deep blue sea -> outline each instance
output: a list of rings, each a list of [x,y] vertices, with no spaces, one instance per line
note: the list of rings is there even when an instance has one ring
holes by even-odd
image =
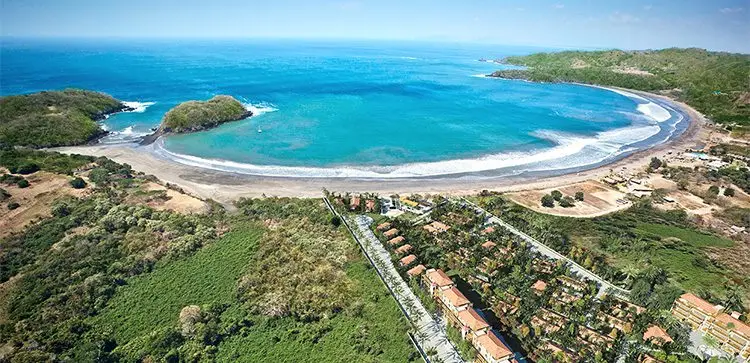
[[[240,99],[257,115],[246,120],[225,124],[210,131],[164,138],[149,150],[182,163],[243,173],[288,176],[410,177],[496,172],[503,175],[528,171],[575,168],[604,163],[661,142],[685,129],[680,114],[663,102],[603,89],[570,84],[538,84],[481,77],[506,66],[479,61],[546,50],[526,47],[405,42],[254,40],[37,40],[3,39],[0,61],[0,94],[7,95],[70,87],[98,90],[138,106],[137,112],[116,114],[102,123],[112,134],[103,143],[132,142],[158,125],[165,112],[182,101],[207,99],[223,93]]]

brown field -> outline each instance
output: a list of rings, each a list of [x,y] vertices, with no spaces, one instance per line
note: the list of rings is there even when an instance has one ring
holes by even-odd
[[[148,191],[154,191],[161,190],[165,191],[168,200],[155,200],[148,203],[152,208],[159,210],[171,210],[176,212],[185,214],[196,213],[204,213],[208,211],[208,205],[201,200],[192,196],[178,192],[155,183],[149,182],[144,185],[143,188]]]
[[[70,186],[68,177],[41,171],[25,176],[31,186],[22,189],[14,185],[8,186],[2,185],[12,196],[5,204],[12,202],[20,203],[20,207],[14,210],[8,210],[4,204],[0,210],[0,238],[23,229],[27,225],[36,220],[50,215],[51,206],[55,200],[65,195],[82,196],[88,193],[88,188],[82,189],[75,189]]]
[[[509,193],[509,198],[516,203],[522,205],[535,211],[547,214],[562,216],[588,218],[602,215],[625,209],[631,205],[629,202],[625,204],[619,204],[616,200],[625,198],[625,193],[613,189],[598,181],[592,181],[591,180],[556,188],[552,188],[536,190],[531,190]],[[542,207],[540,201],[543,196],[552,192],[554,190],[559,190],[565,196],[574,196],[577,191],[584,191],[584,200],[576,203],[574,207],[564,208],[556,205],[554,208],[548,208]]]

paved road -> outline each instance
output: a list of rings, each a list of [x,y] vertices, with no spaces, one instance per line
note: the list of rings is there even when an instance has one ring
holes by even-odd
[[[488,222],[497,224],[507,229],[507,230],[531,244],[535,250],[550,258],[557,260],[563,260],[568,264],[572,271],[585,278],[596,282],[600,285],[600,289],[597,295],[598,298],[611,289],[621,298],[628,299],[630,291],[626,290],[614,285],[570,259],[521,231],[473,203],[467,200],[462,200],[466,203],[481,211],[490,217]]]
[[[419,299],[401,277],[393,265],[389,253],[369,228],[372,222],[371,218],[364,216],[357,216],[354,221],[356,232],[359,236],[363,246],[367,253],[373,261],[375,266],[384,277],[385,281],[389,286],[395,297],[404,308],[407,314],[407,318],[412,322],[418,332],[416,338],[420,346],[426,351],[435,349],[440,360],[444,362],[463,362],[455,347],[448,339],[443,326],[437,321],[432,316],[424,307]]]

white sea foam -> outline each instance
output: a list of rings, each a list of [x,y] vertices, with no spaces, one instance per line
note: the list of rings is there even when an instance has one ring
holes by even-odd
[[[134,130],[134,124],[123,129],[118,131],[114,131],[110,132],[104,140],[103,138],[103,142],[108,143],[116,143],[126,141],[131,141],[142,137],[150,134],[150,132],[139,132]]]
[[[633,93],[618,89],[596,86],[590,86],[608,90],[619,94],[634,100],[639,101],[637,108],[637,110],[651,119],[658,122],[663,122],[668,120],[672,117],[668,110],[648,99]]]
[[[472,77],[482,78],[486,78],[489,77],[485,74],[474,74],[476,75],[472,75]]]
[[[257,104],[249,103],[245,103],[243,104],[247,110],[252,112],[253,117],[259,116],[266,113],[273,112],[279,110],[273,105],[269,103],[262,102]]]
[[[145,112],[148,107],[156,103],[154,102],[139,102],[134,101],[130,102],[121,102],[126,106],[134,109],[130,111],[126,111],[126,112],[130,112],[141,113]]]

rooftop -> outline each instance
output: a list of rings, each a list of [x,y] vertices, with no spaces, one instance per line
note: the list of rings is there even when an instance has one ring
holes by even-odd
[[[658,326],[652,324],[646,331],[643,336],[643,341],[647,341],[651,339],[659,339],[665,343],[672,342],[673,340],[665,330]]]
[[[496,243],[495,243],[491,241],[488,241],[482,244],[482,246],[483,248],[488,249],[492,248],[496,246]]]
[[[728,327],[731,323],[734,327],[730,328],[736,332],[740,333],[750,340],[750,326],[735,318],[725,313],[723,313],[716,316],[716,320],[720,322],[723,327]]]
[[[465,310],[458,313],[458,318],[460,322],[464,325],[468,327],[473,331],[479,331],[490,327],[488,323],[477,313],[475,309],[471,308],[466,310]]]
[[[382,223],[377,226],[377,230],[379,230],[380,231],[389,229],[391,225],[391,223],[387,222],[383,222],[385,223]]]
[[[412,246],[410,244],[406,244],[396,249],[395,252],[399,254],[403,254],[408,252],[412,250]]]
[[[720,311],[715,306],[706,301],[691,293],[685,293],[678,299],[684,301],[695,307],[700,310],[705,314],[712,315],[717,313]]]
[[[399,233],[399,230],[394,228],[392,228],[385,232],[384,233],[385,236],[388,237],[394,236]]]
[[[421,274],[425,271],[426,267],[424,265],[420,264],[408,270],[407,273],[410,276],[417,276]]]
[[[481,336],[477,338],[476,343],[477,346],[482,348],[489,353],[489,354],[493,359],[498,360],[505,358],[513,354],[511,350],[498,338],[491,329],[488,333]]]
[[[470,304],[470,301],[455,287],[451,287],[451,288],[443,292],[444,297],[455,307],[459,307]]]
[[[427,277],[431,282],[435,284],[439,287],[450,286],[455,284],[445,273],[445,272],[440,269],[434,269],[436,270],[431,270],[427,272]]]
[[[417,258],[415,255],[412,254],[405,257],[400,260],[400,264],[404,266],[410,265],[411,263],[415,262]]]
[[[395,237],[389,240],[388,243],[391,245],[397,245],[405,241],[405,238],[402,236],[397,236],[399,237]]]
[[[545,290],[547,286],[547,283],[541,280],[537,280],[532,286],[532,290],[533,289],[540,292]]]

